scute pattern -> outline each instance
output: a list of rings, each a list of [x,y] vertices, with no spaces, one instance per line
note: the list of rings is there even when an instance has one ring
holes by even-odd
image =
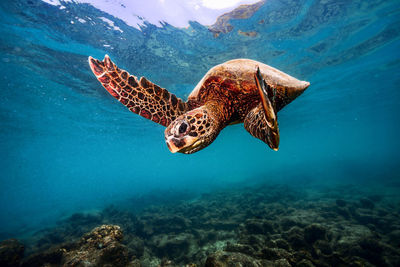
[[[179,98],[169,92],[165,89],[154,84],[142,76],[138,82],[137,77],[130,75],[127,71],[119,69],[110,59],[106,54],[104,61],[100,61],[89,56],[89,63],[94,74],[106,90],[114,97],[124,105],[131,111],[145,118],[153,121],[166,127],[180,115],[184,113],[188,110],[187,104]]]

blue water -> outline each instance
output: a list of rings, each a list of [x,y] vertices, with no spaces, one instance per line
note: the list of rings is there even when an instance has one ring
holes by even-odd
[[[350,183],[373,188],[383,185],[400,186],[400,104],[400,1],[342,1],[336,0],[268,1],[249,19],[231,21],[233,31],[215,38],[206,26],[192,21],[189,28],[177,28],[167,24],[161,28],[149,24],[140,31],[87,4],[64,3],[69,12],[36,0],[16,0],[0,2],[0,54],[0,226],[2,238],[16,236],[52,223],[74,212],[98,209],[123,199],[159,190],[181,190],[195,194],[240,183],[253,184],[277,181],[293,185],[308,183]],[[265,144],[250,136],[241,124],[225,128],[212,145],[193,155],[171,154],[165,145],[162,127],[130,112],[104,90],[92,74],[87,63],[88,55],[101,59],[107,53],[120,67],[138,76],[143,76],[185,99],[210,67],[234,58],[249,58],[266,63],[302,80],[310,81],[311,85],[302,95],[278,114],[281,137],[280,152],[274,152]],[[112,30],[99,17],[110,18],[123,32]],[[238,30],[258,32],[256,38],[239,35]],[[89,19],[94,23],[79,23],[75,17]]]

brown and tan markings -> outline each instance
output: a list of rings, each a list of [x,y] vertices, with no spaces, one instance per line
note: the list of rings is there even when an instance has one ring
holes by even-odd
[[[139,80],[134,76],[125,71],[118,68],[110,59],[106,54],[104,61],[100,61],[89,56],[89,63],[94,74],[107,91],[131,111],[164,126],[168,126],[173,121],[180,115],[187,111],[187,104],[173,94],[149,81],[142,76]]]

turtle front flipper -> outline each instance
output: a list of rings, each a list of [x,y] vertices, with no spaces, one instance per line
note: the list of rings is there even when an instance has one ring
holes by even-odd
[[[275,128],[270,128],[267,117],[266,112],[264,112],[263,104],[259,103],[256,107],[251,110],[246,116],[244,120],[244,126],[247,131],[253,136],[259,139],[268,144],[270,148],[276,151],[278,150],[280,137],[279,136],[279,131],[277,123]]]
[[[89,64],[94,74],[106,90],[114,97],[124,105],[131,111],[145,118],[153,121],[164,126],[168,126],[177,117],[187,111],[187,104],[179,98],[165,89],[154,84],[142,76],[139,81],[135,76],[129,74],[127,71],[119,69],[110,59],[107,54],[102,62],[89,56]]]
[[[261,73],[259,68],[257,68],[257,71],[254,76],[257,87],[261,98],[261,102],[265,113],[268,126],[272,129],[274,129],[278,127],[277,123],[277,119],[275,103],[276,89],[273,88],[267,84],[263,78],[262,79]]]
[[[244,125],[247,131],[252,135],[268,144],[273,150],[277,151],[279,146],[279,130],[277,121],[277,117],[275,103],[276,90],[267,84],[261,75],[259,68],[258,68],[254,76],[261,100],[261,103],[250,111],[246,116],[244,120]]]

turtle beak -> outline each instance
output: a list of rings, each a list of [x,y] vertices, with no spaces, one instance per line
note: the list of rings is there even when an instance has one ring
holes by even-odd
[[[173,136],[166,138],[166,143],[168,147],[169,150],[173,153],[174,153],[178,152],[181,148],[177,146],[179,140],[175,139]]]

